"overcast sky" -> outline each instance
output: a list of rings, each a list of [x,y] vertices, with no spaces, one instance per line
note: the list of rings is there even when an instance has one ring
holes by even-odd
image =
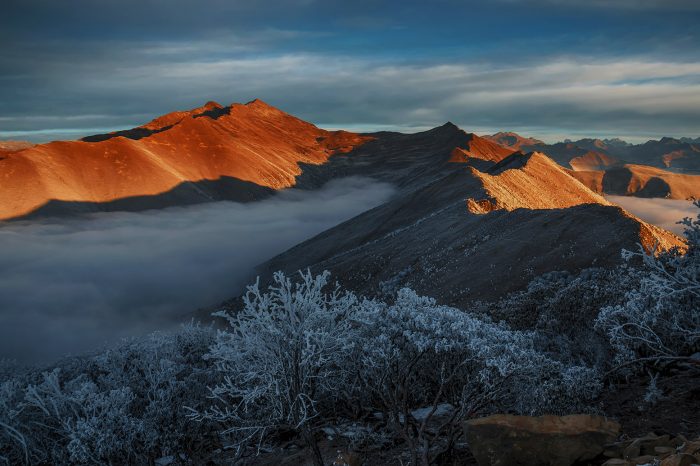
[[[419,130],[452,121],[468,131],[514,130],[549,140],[585,136],[619,136],[635,140],[672,136],[700,137],[700,2],[696,0],[439,0],[435,1],[317,0],[2,0],[0,18],[0,138],[42,140],[68,138],[140,124],[169,111],[196,107],[211,99],[226,104],[259,98],[322,127],[365,130],[388,129]]]

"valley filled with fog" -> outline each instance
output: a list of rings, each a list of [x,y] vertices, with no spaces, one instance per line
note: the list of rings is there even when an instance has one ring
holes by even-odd
[[[0,355],[29,363],[51,362],[67,353],[74,354],[94,350],[128,336],[137,336],[158,329],[167,329],[189,319],[196,309],[215,305],[235,295],[252,279],[255,266],[292,246],[389,199],[394,191],[390,185],[364,178],[347,178],[333,181],[316,191],[289,189],[263,201],[247,204],[221,202],[140,212],[101,213],[79,218],[49,219],[6,223],[0,226],[0,272],[3,278],[0,282]]]
[[[663,228],[682,236],[685,226],[677,223],[685,217],[694,218],[697,214],[697,210],[692,201],[657,198],[644,198],[625,196],[606,195],[606,197],[609,201],[619,205],[632,214],[647,222]]]

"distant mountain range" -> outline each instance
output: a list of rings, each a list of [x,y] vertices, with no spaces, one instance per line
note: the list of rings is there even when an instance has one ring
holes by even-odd
[[[598,193],[679,199],[700,199],[700,144],[691,138],[651,140],[642,144],[634,145],[618,139],[585,139],[549,144],[513,133],[497,133],[484,137],[506,147],[522,151],[539,151],[545,153],[562,166],[571,170],[571,174],[588,187]]]
[[[552,144],[547,144],[541,141],[521,136],[516,133],[501,133],[484,137],[506,147],[524,151],[540,151],[546,153],[563,166],[577,170],[603,168],[613,165],[632,164],[647,165],[664,169],[670,169],[676,172],[700,173],[700,139],[684,138],[679,139],[666,137],[656,140],[650,140],[642,144],[631,144],[619,139],[594,139],[586,138],[575,141],[567,140],[563,142]]]
[[[276,190],[292,186],[301,171],[299,164],[318,164],[326,162],[332,154],[350,151],[370,137],[341,131],[329,132],[291,116],[257,100],[244,105],[236,104],[225,107],[212,102],[194,110],[170,113],[134,129],[87,137],[80,141],[61,141],[37,145],[15,152],[5,153],[0,164],[0,177],[4,180],[0,187],[0,220],[30,215],[56,215],[103,210],[139,210],[225,199],[247,201],[261,198]]]

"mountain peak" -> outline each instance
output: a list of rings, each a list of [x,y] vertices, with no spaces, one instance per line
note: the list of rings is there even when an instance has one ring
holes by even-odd
[[[487,139],[500,145],[515,150],[519,150],[524,146],[535,146],[545,144],[540,140],[522,136],[520,134],[513,132],[499,132],[492,135],[483,136],[483,138]]]
[[[211,110],[224,108],[222,105],[215,101],[209,101],[203,106],[196,110],[202,110],[207,111]]]
[[[456,133],[464,131],[453,123],[449,121],[439,126],[437,126],[427,131],[428,133],[437,134],[449,134]]]
[[[256,98],[252,100],[244,104],[244,105],[248,107],[252,107],[267,108],[275,109],[277,108],[269,104],[258,98]]]
[[[484,201],[488,199],[490,210],[497,209],[515,210],[520,208],[531,209],[561,209],[583,204],[592,204],[611,205],[605,199],[574,180],[565,170],[544,154],[537,152],[515,152],[502,160],[485,172],[471,168],[471,174],[480,180],[486,195],[483,199],[475,199],[468,206],[481,206],[472,213],[483,213]]]

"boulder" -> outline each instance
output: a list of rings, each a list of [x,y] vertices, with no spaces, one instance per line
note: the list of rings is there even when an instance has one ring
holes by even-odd
[[[693,456],[685,453],[679,454],[670,456],[661,461],[661,466],[691,466],[697,463],[698,460]]]
[[[630,458],[637,457],[641,455],[651,455],[655,454],[655,449],[659,447],[672,447],[673,445],[669,435],[658,436],[652,433],[650,433],[645,436],[636,439],[625,448],[623,455],[626,458]]]
[[[613,458],[608,460],[601,466],[632,466],[630,462],[626,460],[617,458]]]
[[[581,415],[535,417],[507,415],[496,415],[465,422],[465,433],[472,453],[480,466],[568,466],[580,461],[593,459],[602,453],[606,445],[612,443],[618,435],[621,426],[617,423],[599,416]]]

